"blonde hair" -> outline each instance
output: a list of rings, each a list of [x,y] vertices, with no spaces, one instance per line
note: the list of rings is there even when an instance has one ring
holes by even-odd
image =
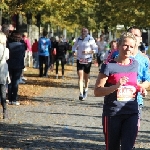
[[[121,45],[123,41],[127,38],[131,38],[132,39],[136,42],[135,43],[137,42],[135,35],[129,32],[124,32],[120,37],[119,42],[118,40],[118,45]]]
[[[24,32],[23,35],[24,37],[28,37],[28,33],[26,32]]]
[[[6,40],[7,40],[6,36],[1,30],[0,32],[0,43],[2,44],[6,44]]]

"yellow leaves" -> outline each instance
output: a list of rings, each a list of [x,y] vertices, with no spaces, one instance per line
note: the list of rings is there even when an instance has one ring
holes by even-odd
[[[22,0],[22,4],[20,4],[18,8],[19,10],[16,12],[20,11],[27,12],[27,11],[31,11],[34,17],[38,13],[36,12],[41,12],[42,16],[42,21],[43,23],[50,22],[56,25],[57,26],[62,24],[63,27],[71,28],[69,31],[74,30],[70,27],[75,26],[72,24],[78,24],[79,27],[82,24],[86,25],[86,19],[87,14],[95,21],[90,21],[92,26],[89,26],[89,28],[96,28],[100,21],[102,23],[104,22],[111,25],[116,24],[116,22],[122,23],[123,22],[126,24],[130,24],[130,22],[128,18],[135,18],[135,20],[139,20],[139,16],[141,19],[138,23],[146,24],[142,20],[142,16],[146,21],[150,15],[149,6],[150,8],[150,2],[142,1],[120,0],[113,0],[115,1],[105,0],[101,1],[95,0],[45,0],[25,0],[27,1]],[[5,9],[4,15],[9,11],[5,8],[9,9],[10,14],[12,14],[16,11],[16,7],[18,0],[2,0],[3,3],[0,5],[0,9],[2,7],[4,11]],[[56,19],[53,19],[49,16],[51,16]],[[149,24],[149,22],[146,23]]]
[[[112,6],[112,3],[111,2],[107,0],[106,3],[108,6]]]
[[[63,86],[63,81],[66,81],[64,80],[58,79],[58,80],[53,78],[54,75],[55,77],[55,73],[54,71],[52,72],[49,71],[50,78],[42,78],[38,77],[39,71],[38,69],[28,68],[26,72],[24,72],[25,77],[27,77],[27,79],[26,84],[21,84],[19,85],[18,98],[19,102],[20,100],[21,105],[34,105],[38,104],[33,100],[37,97],[43,94],[43,92],[47,90],[48,87],[59,87]],[[65,66],[66,72],[67,74],[67,72],[72,70],[72,66]],[[51,105],[51,103],[47,104],[50,105]],[[66,79],[69,80],[69,78]],[[58,92],[57,90],[56,92]],[[65,85],[64,86],[65,88]]]
[[[86,5],[88,4],[88,2],[84,0],[80,2],[83,4]]]
[[[136,9],[135,8],[134,13],[137,15],[144,16],[145,14],[145,12],[143,10],[142,12]]]

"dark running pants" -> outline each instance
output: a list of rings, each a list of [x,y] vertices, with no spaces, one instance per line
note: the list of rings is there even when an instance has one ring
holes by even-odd
[[[89,74],[90,72],[91,67],[92,63],[93,62],[88,62],[88,64],[81,64],[80,65],[79,60],[77,60],[77,71],[82,70],[85,72],[83,73]]]
[[[9,67],[9,74],[11,81],[10,85],[9,83],[8,86],[8,98],[10,102],[16,102],[18,97],[18,87],[20,78],[22,73],[22,69],[10,69]]]
[[[59,61],[61,61],[62,73],[63,76],[64,74],[64,66],[66,62],[66,61],[65,57],[60,57],[62,58],[57,58],[56,61],[56,74],[58,74]]]
[[[106,150],[120,150],[120,144],[121,146],[121,150],[132,150],[134,146],[136,137],[137,136],[138,128],[138,114],[127,114],[127,115],[109,116],[103,116],[103,130],[105,137]]]
[[[43,56],[39,55],[39,76],[42,77],[43,76],[47,76],[48,75],[49,61],[49,56]],[[44,73],[43,70],[43,65],[45,64]]]

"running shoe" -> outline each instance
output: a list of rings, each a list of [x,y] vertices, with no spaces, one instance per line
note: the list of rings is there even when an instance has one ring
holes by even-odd
[[[84,99],[87,98],[87,92],[89,92],[84,90],[83,93],[83,97]]]
[[[17,106],[21,104],[17,101],[13,102],[12,101],[12,105],[16,105]]]
[[[79,100],[83,101],[84,99],[83,94],[80,93],[79,98]]]

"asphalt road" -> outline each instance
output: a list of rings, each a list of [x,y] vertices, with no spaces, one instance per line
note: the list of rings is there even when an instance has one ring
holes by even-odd
[[[68,71],[60,87],[48,87],[47,90],[37,97],[33,97],[34,105],[8,106],[9,114],[9,119],[3,120],[1,118],[0,129],[0,150],[65,150],[105,150],[104,138],[102,130],[101,113],[102,115],[103,98],[98,98],[94,97],[93,90],[95,82],[98,72],[98,68],[93,65],[91,73],[91,81],[88,94],[88,98],[82,102],[78,100],[79,92],[77,82],[76,68],[74,66],[71,71]],[[137,150],[150,150],[150,104],[148,96],[145,100],[145,106],[143,110],[143,118],[141,122],[141,127],[135,145]]]

